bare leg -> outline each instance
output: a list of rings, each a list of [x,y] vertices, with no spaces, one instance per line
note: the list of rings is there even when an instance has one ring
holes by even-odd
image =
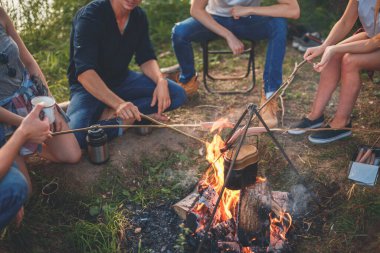
[[[76,163],[80,160],[82,153],[78,143],[74,135],[75,134],[67,134],[55,136],[51,139],[46,142],[46,145],[43,146],[43,150],[41,156],[45,158],[54,162],[71,163]],[[68,125],[62,119],[63,123],[61,131],[69,130]],[[60,114],[58,117],[62,117]]]
[[[331,97],[336,88],[340,78],[342,55],[336,55],[328,64],[325,68],[320,75],[320,79],[317,91],[312,107],[311,111],[308,117],[311,121],[317,119],[323,115],[325,108]]]
[[[364,69],[371,70],[380,70],[380,50],[371,53],[365,54],[347,54],[343,57],[342,62],[342,79],[341,77],[342,84],[337,111],[334,118],[330,123],[331,126],[338,128],[346,126],[350,120],[350,116],[360,91],[361,85],[360,74],[360,70]]]

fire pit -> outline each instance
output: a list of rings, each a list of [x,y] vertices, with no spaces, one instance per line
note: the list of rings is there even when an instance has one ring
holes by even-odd
[[[286,237],[288,232],[292,225],[292,218],[290,214],[291,207],[296,207],[288,201],[293,198],[288,192],[271,191],[267,179],[257,177],[258,149],[250,145],[243,145],[249,126],[255,114],[265,128],[272,140],[281,152],[293,171],[299,176],[298,172],[289,158],[260,115],[255,105],[250,103],[224,142],[219,135],[215,135],[213,141],[207,145],[207,159],[210,165],[208,169],[199,182],[196,191],[173,206],[178,215],[185,220],[185,224],[191,229],[192,233],[188,242],[195,248],[197,253],[210,252],[221,252],[250,253],[273,252],[277,253],[286,252],[291,252]],[[239,130],[241,136],[236,146],[230,142],[232,136],[237,131],[243,120],[249,112],[249,116],[244,127]]]
[[[242,147],[242,151],[238,156],[236,166],[231,173],[232,182],[223,193],[219,206],[216,203],[224,183],[226,166],[234,151],[227,152],[225,156],[220,154],[224,141],[216,134],[212,143],[207,146],[207,161],[214,161],[200,181],[197,187],[197,191],[175,205],[174,208],[185,221],[186,226],[193,232],[189,237],[189,243],[195,249],[205,235],[205,229],[215,208],[217,208],[211,227],[207,235],[207,240],[201,252],[242,252],[246,253],[253,252],[285,252],[288,247],[286,240],[286,235],[291,225],[291,216],[284,210],[289,210],[287,193],[277,192],[270,192],[267,180],[256,176],[257,171],[258,153],[257,148],[249,144]],[[245,174],[238,171],[245,170]]]

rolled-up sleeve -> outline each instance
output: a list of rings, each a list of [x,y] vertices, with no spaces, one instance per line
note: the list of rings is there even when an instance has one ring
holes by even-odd
[[[146,62],[153,59],[157,60],[149,35],[149,27],[147,18],[145,14],[145,12],[142,19],[142,24],[141,29],[142,31],[140,35],[139,40],[138,46],[135,53],[135,58],[137,65],[141,65]]]
[[[98,69],[98,61],[100,34],[99,32],[100,28],[100,24],[93,18],[86,16],[82,16],[77,19],[74,25],[74,37],[73,41],[74,51],[74,55],[73,55],[77,78],[81,73],[91,69],[97,71]]]

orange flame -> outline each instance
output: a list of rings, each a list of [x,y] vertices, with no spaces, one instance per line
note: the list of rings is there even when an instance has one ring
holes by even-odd
[[[224,158],[220,150],[225,145],[222,139],[219,135],[215,135],[212,142],[209,144],[207,144],[207,154],[206,159],[212,164],[204,175],[200,182],[200,186],[203,188],[211,187],[219,194],[224,184]],[[240,195],[240,191],[236,190],[236,191],[225,189],[218,208],[214,219],[213,224],[216,224],[230,219],[237,216],[237,206],[239,199]],[[203,206],[204,205],[200,204],[194,208],[194,212],[202,213]]]
[[[242,247],[242,253],[255,253],[248,247]]]
[[[286,235],[292,224],[292,218],[290,214],[285,212],[281,212],[279,216],[281,217],[276,217],[275,213],[270,213],[269,217],[270,219],[270,230],[271,236],[275,237],[280,236],[281,240],[286,240]]]
[[[212,142],[206,144],[207,148],[207,153],[206,158],[211,164],[206,173],[202,177],[199,183],[200,189],[205,189],[212,188],[216,193],[220,193],[224,183],[224,157],[221,151],[221,149],[225,147],[225,143],[219,135],[215,135]],[[230,190],[226,188],[224,192],[218,207],[213,221],[213,225],[229,220],[229,219],[237,217],[237,207],[240,196],[240,190]],[[271,237],[286,240],[286,235],[292,223],[292,219],[289,213],[281,213],[280,217],[277,217],[274,213],[270,213],[269,217],[270,219],[270,231]],[[202,217],[207,217],[206,212],[210,211],[205,203],[198,203],[193,209],[192,211],[198,214]],[[229,127],[231,123],[226,119],[220,119],[213,126],[211,132],[224,127]],[[196,232],[204,229],[208,218],[204,219],[201,219]],[[255,253],[248,247],[242,247],[242,253]],[[256,180],[257,183],[264,183],[267,178],[257,177]],[[256,238],[252,238],[254,241]]]

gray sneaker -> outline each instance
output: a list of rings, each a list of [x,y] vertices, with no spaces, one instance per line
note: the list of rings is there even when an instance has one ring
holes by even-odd
[[[304,134],[306,131],[306,129],[314,129],[319,127],[322,126],[322,125],[324,121],[324,116],[322,115],[321,117],[315,120],[311,120],[306,117],[304,117],[298,122],[291,127],[293,129],[288,131],[289,134],[296,135]]]
[[[312,134],[308,137],[309,141],[315,144],[324,144],[329,143],[348,137],[352,135],[352,131],[350,130],[344,129],[338,130],[330,129],[332,130],[318,131]],[[351,122],[344,128],[350,128],[352,127]],[[325,128],[331,128],[328,124]]]

